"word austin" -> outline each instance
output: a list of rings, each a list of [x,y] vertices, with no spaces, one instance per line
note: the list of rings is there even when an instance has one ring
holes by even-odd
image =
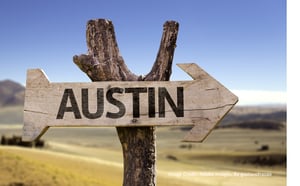
[[[83,117],[90,119],[96,119],[102,117],[117,119],[123,117],[126,113],[126,109],[132,109],[132,118],[140,118],[140,94],[147,94],[148,100],[148,117],[152,118],[156,117],[156,113],[158,112],[158,117],[162,118],[165,117],[165,108],[166,102],[169,104],[176,117],[184,117],[184,87],[177,87],[177,98],[175,102],[171,95],[165,87],[157,87],[157,92],[155,87],[145,87],[127,88],[113,87],[106,90],[106,91],[102,88],[97,88],[96,98],[89,98],[89,89],[85,88],[81,88],[81,100],[77,100],[76,100],[73,89],[69,88],[64,89],[64,90],[56,118],[57,119],[63,119],[66,112],[70,112],[74,114],[75,119],[80,119]],[[123,103],[114,96],[118,94],[118,96],[125,94],[131,94],[132,104],[132,108],[127,108],[128,106]],[[116,107],[118,111],[108,111],[104,114],[104,108],[106,104],[110,104]],[[97,107],[95,112],[90,112],[89,107],[89,99],[95,101]],[[156,100],[158,100],[158,111],[156,111]],[[81,101],[81,112],[77,102]]]

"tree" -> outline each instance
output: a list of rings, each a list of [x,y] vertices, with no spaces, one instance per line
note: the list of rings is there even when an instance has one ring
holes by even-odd
[[[88,21],[87,26],[86,35],[88,50],[88,54],[83,54],[79,56],[75,55],[73,58],[74,63],[93,81],[168,81],[170,77],[174,52],[175,50],[179,24],[174,21],[166,21],[163,27],[163,32],[159,50],[154,64],[150,72],[145,77],[136,75],[128,69],[119,51],[113,25],[111,21],[106,19],[98,19]],[[156,185],[155,166],[156,156],[155,127],[117,127],[117,132],[123,149],[124,169],[123,186],[137,186],[144,185],[152,186]]]

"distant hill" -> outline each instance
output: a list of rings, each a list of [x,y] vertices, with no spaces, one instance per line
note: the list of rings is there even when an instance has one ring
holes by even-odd
[[[24,104],[24,97],[25,87],[20,84],[16,82],[9,80],[3,80],[5,81],[0,81],[0,107],[13,106],[20,106]]]
[[[279,107],[236,107],[224,117],[221,123],[221,125],[225,125],[223,126],[246,122],[248,125],[249,121],[251,123],[256,123],[260,121],[264,121],[280,123],[286,123],[286,108],[282,106],[277,106]],[[244,110],[247,109],[246,111]]]
[[[280,130],[286,127],[286,118],[287,120],[286,105],[280,105],[276,106],[237,106],[232,109],[222,120],[216,128],[241,128],[254,129],[275,130]],[[182,127],[179,129],[188,131],[192,129],[191,125],[186,127]]]
[[[286,126],[283,123],[274,121],[262,120],[252,120],[248,121],[243,121],[239,123],[236,123],[224,125],[219,125],[218,128],[240,128],[257,129],[274,130],[280,130],[284,128]]]
[[[273,130],[280,130],[284,128],[285,128],[287,117],[286,108],[285,104],[280,106],[272,106],[250,107],[240,107],[238,106],[234,108],[233,109],[229,114],[225,116],[218,127],[219,128],[230,128],[234,127],[239,128],[258,129]]]

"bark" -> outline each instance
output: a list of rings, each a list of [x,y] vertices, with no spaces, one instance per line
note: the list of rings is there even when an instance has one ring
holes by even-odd
[[[157,57],[151,71],[144,77],[135,75],[129,70],[120,54],[117,44],[113,25],[110,20],[102,19],[97,19],[88,21],[86,35],[88,50],[88,54],[73,57],[74,63],[93,81],[168,81],[170,77],[173,57],[175,48],[179,25],[176,21],[166,21],[163,28],[163,33]],[[156,185],[155,166],[156,156],[155,127],[117,127],[117,132],[123,149],[124,169],[123,186],[152,186]]]

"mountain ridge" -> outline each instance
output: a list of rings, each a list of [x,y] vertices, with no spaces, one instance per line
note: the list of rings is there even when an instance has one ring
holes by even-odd
[[[19,83],[16,82],[8,79],[6,80],[4,80],[0,81],[0,107],[13,106],[19,106],[24,104],[25,87]]]

